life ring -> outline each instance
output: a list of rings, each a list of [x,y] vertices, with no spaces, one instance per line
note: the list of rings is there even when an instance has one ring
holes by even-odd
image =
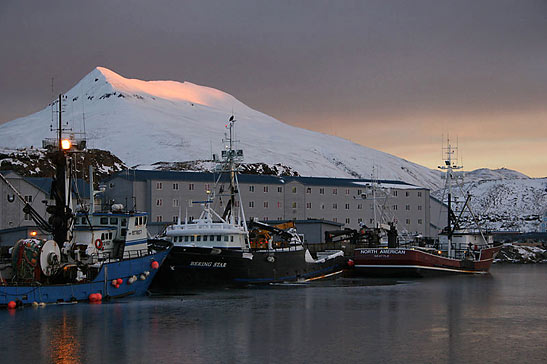
[[[95,240],[95,245],[96,249],[101,250],[103,250],[103,243],[101,239],[99,238]]]

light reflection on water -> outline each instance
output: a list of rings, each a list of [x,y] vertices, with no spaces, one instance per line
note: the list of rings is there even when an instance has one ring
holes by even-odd
[[[390,280],[346,279],[307,286],[280,286],[268,288],[206,290],[189,292],[179,296],[153,297],[94,305],[85,304],[26,308],[11,315],[5,310],[0,312],[0,327],[6,339],[0,342],[1,362],[62,363],[116,362],[123,363],[157,362],[202,363],[220,362],[233,363],[328,363],[346,361],[360,362],[427,363],[543,362],[547,356],[547,289],[545,285],[547,266],[494,266],[491,276],[446,278],[399,281]]]

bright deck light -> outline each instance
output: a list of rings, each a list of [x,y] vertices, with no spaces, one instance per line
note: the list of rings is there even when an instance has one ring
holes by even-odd
[[[67,139],[63,139],[65,140],[61,140],[61,146],[63,150],[67,150],[71,148],[71,141]]]

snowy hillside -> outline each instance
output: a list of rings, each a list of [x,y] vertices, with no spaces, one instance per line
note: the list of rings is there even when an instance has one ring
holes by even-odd
[[[547,209],[547,178],[534,179],[529,178],[525,179],[506,179],[475,181],[465,183],[462,191],[467,191],[472,195],[471,204],[472,209],[482,225],[493,230],[531,232],[538,231],[542,212]],[[437,191],[431,195],[441,199],[443,195],[442,191]]]
[[[485,180],[493,180],[516,179],[528,179],[529,177],[517,171],[512,170],[504,168],[493,170],[485,168],[481,168],[470,172],[465,172],[465,179],[467,182]]]
[[[125,78],[105,68],[97,67],[65,94],[63,118],[71,123],[74,130],[79,131],[84,129],[84,116],[89,147],[111,151],[128,165],[150,165],[156,162],[176,162],[211,159],[211,153],[219,153],[226,122],[233,111],[237,120],[237,138],[245,152],[245,163],[265,163],[271,166],[279,162],[304,176],[351,177],[370,178],[375,167],[377,178],[399,180],[435,189],[440,183],[439,173],[401,158],[353,143],[344,139],[291,126],[248,107],[227,93],[187,82],[163,81],[144,81]],[[0,125],[0,146],[8,148],[39,146],[44,136],[49,136],[52,117],[52,107],[47,107],[40,112]]]

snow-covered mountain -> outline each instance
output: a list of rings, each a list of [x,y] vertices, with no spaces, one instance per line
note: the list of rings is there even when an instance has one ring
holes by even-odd
[[[206,160],[221,149],[226,122],[233,112],[237,120],[237,138],[245,152],[245,162],[250,163],[282,164],[304,176],[350,177],[370,178],[375,167],[375,175],[380,179],[400,180],[434,189],[440,185],[440,176],[438,172],[386,153],[353,143],[344,139],[291,126],[250,108],[229,94],[215,89],[186,82],[164,81],[145,81],[125,78],[106,68],[97,67],[64,95],[63,118],[71,123],[74,130],[84,130],[84,119],[89,147],[111,151],[128,165],[149,165],[156,162]],[[10,148],[41,145],[41,140],[46,136],[51,135],[52,107],[48,106],[40,112],[0,125],[0,146]]]
[[[470,205],[481,226],[493,230],[530,232],[537,231],[541,222],[541,215],[547,208],[547,178],[514,178],[512,179],[501,179],[477,180],[464,183],[462,187],[463,194],[455,192],[460,201],[465,201],[465,196],[468,191],[472,196]],[[443,190],[431,193],[438,199],[443,199]],[[467,222],[471,224],[472,217],[467,215]]]
[[[483,168],[475,170],[469,172],[465,172],[465,180],[468,182],[472,181],[491,180],[521,179],[529,179],[529,177],[517,171],[504,168],[496,169],[494,170],[486,168]]]

